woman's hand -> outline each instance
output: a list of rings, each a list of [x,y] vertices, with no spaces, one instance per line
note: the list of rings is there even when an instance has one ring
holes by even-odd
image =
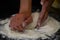
[[[10,26],[12,30],[16,30],[22,32],[20,31],[24,31],[26,26],[30,23],[32,22],[32,16],[30,16],[26,18],[26,16],[22,13],[16,15],[12,17],[11,16],[11,21],[9,26]]]
[[[39,29],[47,18],[48,16],[48,12],[44,13],[45,12],[40,12],[40,14],[37,24],[36,28]]]
[[[39,18],[37,24],[36,28],[38,28],[42,26],[43,22],[47,19],[49,10],[51,6],[54,1],[55,0],[41,0],[41,2],[40,2],[42,6],[42,10],[41,10]]]

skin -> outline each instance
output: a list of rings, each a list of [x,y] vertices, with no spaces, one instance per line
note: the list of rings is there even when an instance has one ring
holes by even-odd
[[[12,17],[11,16],[11,21],[9,26],[10,26],[12,30],[17,30],[21,32],[23,32],[28,24],[30,24],[33,20],[32,19],[31,12],[31,8],[32,0],[21,0],[20,3],[20,9],[18,14]],[[50,7],[54,0],[41,0],[41,2],[40,2],[42,6],[42,10],[41,10],[39,18],[37,24],[36,28],[38,28],[41,27],[42,23],[46,20],[48,15],[48,11]],[[39,27],[37,27],[37,26],[38,26]]]
[[[41,10],[39,18],[37,24],[36,28],[37,28],[41,27],[45,20],[47,19],[49,10],[51,6],[54,1],[55,0],[41,0],[41,2],[40,2],[42,6],[42,10]]]
[[[21,0],[20,3],[20,8],[19,12],[16,16],[12,17],[11,16],[11,21],[9,26],[10,26],[12,30],[24,31],[25,30],[25,26],[32,22],[33,20],[32,19],[31,12],[31,8],[32,0]]]

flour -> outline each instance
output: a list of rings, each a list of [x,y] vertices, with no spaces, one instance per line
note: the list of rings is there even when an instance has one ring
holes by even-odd
[[[28,27],[25,31],[24,33],[16,32],[17,31],[12,31],[9,27],[9,25],[10,19],[7,19],[0,21],[0,23],[3,24],[7,22],[8,22],[8,23],[2,26],[1,25],[0,32],[1,33],[6,35],[10,38],[16,38],[20,39],[27,38],[36,39],[42,37],[44,39],[49,37],[45,36],[47,35],[51,36],[52,35],[60,29],[60,23],[51,17],[48,17],[46,21],[44,23],[42,28],[41,26],[39,30],[33,28],[37,25],[38,16],[39,18],[39,14],[40,13],[36,12],[32,14],[33,20],[33,22],[32,23],[28,25]],[[2,22],[3,23],[1,23],[1,22]]]

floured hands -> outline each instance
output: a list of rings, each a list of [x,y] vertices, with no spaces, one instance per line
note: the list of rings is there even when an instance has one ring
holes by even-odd
[[[42,26],[44,22],[47,18],[48,17],[48,13],[46,12],[47,13],[40,12],[40,14],[37,24],[36,28],[38,28],[38,29]]]
[[[10,26],[12,30],[16,30],[21,32],[25,30],[25,28],[28,24],[32,22],[32,16],[30,16],[26,18],[24,14],[20,13],[22,14],[18,14],[12,17],[11,16],[11,21],[9,26]]]
[[[49,0],[41,0],[40,4],[42,5],[42,10],[41,10],[39,18],[37,24],[36,28],[38,28],[42,26],[43,22],[47,19],[48,15],[49,4],[48,6],[49,2]]]

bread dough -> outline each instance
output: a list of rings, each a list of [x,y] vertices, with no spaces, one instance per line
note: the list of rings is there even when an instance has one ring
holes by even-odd
[[[2,28],[0,28],[0,33],[7,35],[9,38],[18,38],[18,39],[22,39],[22,38],[31,38],[31,39],[36,39],[42,37],[44,40],[45,38],[49,38],[46,35],[52,36],[51,35],[53,35],[54,33],[57,32],[57,30],[59,30],[60,29],[60,22],[56,21],[54,18],[50,17],[47,18],[47,20],[44,22],[43,26],[39,28],[39,30],[33,28],[37,25],[37,21],[39,16],[39,13],[38,12],[36,12],[32,14],[32,17],[33,17],[33,22],[31,24],[28,25],[28,29],[26,29],[24,33],[16,32],[16,31],[12,31],[12,30],[10,30],[10,28],[9,28],[9,22],[10,22],[10,19],[7,19],[0,21],[0,24],[1,24],[1,22],[2,22],[2,24],[4,24],[6,22],[7,24],[3,25],[0,26]],[[8,22],[8,23],[7,23]]]

